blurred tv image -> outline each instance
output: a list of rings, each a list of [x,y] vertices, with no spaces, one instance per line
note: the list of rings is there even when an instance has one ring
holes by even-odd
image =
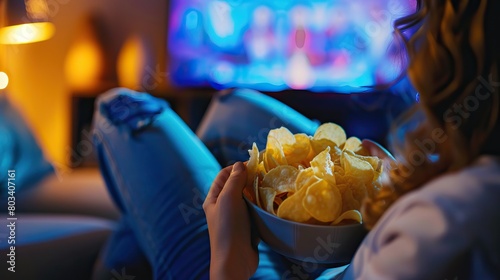
[[[394,43],[393,20],[415,12],[415,0],[369,0],[296,1],[232,0],[172,0],[170,10],[168,46],[170,77],[175,85],[190,87],[212,87],[216,88],[245,87],[263,91],[279,91],[289,89],[346,93],[365,91],[367,87],[389,82],[400,74],[402,68],[398,44]]]

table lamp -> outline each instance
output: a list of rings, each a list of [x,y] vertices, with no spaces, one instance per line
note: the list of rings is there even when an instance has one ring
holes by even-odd
[[[24,44],[38,42],[46,40],[52,37],[55,31],[54,25],[48,21],[50,14],[49,6],[45,0],[8,0],[0,1],[1,9],[0,15],[3,20],[0,24],[0,44],[14,45],[17,44]]]
[[[54,25],[48,21],[50,13],[46,0],[0,0],[0,45],[13,45],[33,43],[47,40],[51,38],[55,31]],[[0,90],[4,89],[8,86],[9,80],[8,74],[0,70]]]

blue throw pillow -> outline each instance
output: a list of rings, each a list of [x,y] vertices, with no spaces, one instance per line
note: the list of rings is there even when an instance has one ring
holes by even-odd
[[[43,153],[34,137],[18,111],[9,101],[5,93],[0,94],[0,198],[7,197],[8,179],[8,170],[15,170],[15,189],[16,195],[21,191],[25,190],[35,185],[46,176],[54,171],[53,167],[44,157]]]

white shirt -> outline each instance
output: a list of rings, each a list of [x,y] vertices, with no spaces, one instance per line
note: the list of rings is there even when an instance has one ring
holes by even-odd
[[[390,208],[364,240],[358,249],[351,264],[344,273],[343,279],[425,279],[455,280],[470,279],[500,279],[500,159],[492,156],[482,156],[473,165],[453,174],[448,174],[433,180],[421,188],[402,197]],[[333,270],[324,272],[320,279],[330,279],[339,273]]]

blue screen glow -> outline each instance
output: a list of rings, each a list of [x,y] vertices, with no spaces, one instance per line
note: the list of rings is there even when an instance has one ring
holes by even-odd
[[[415,11],[415,0],[314,0],[310,1],[292,0],[283,1],[255,0],[171,0],[168,45],[170,76],[174,84],[188,87],[211,86],[216,88],[243,87],[266,91],[278,91],[286,89],[305,89],[315,91],[330,91],[346,93],[361,91],[367,86],[372,86],[393,80],[402,70],[396,56],[398,52],[390,47],[393,40],[393,21]]]

